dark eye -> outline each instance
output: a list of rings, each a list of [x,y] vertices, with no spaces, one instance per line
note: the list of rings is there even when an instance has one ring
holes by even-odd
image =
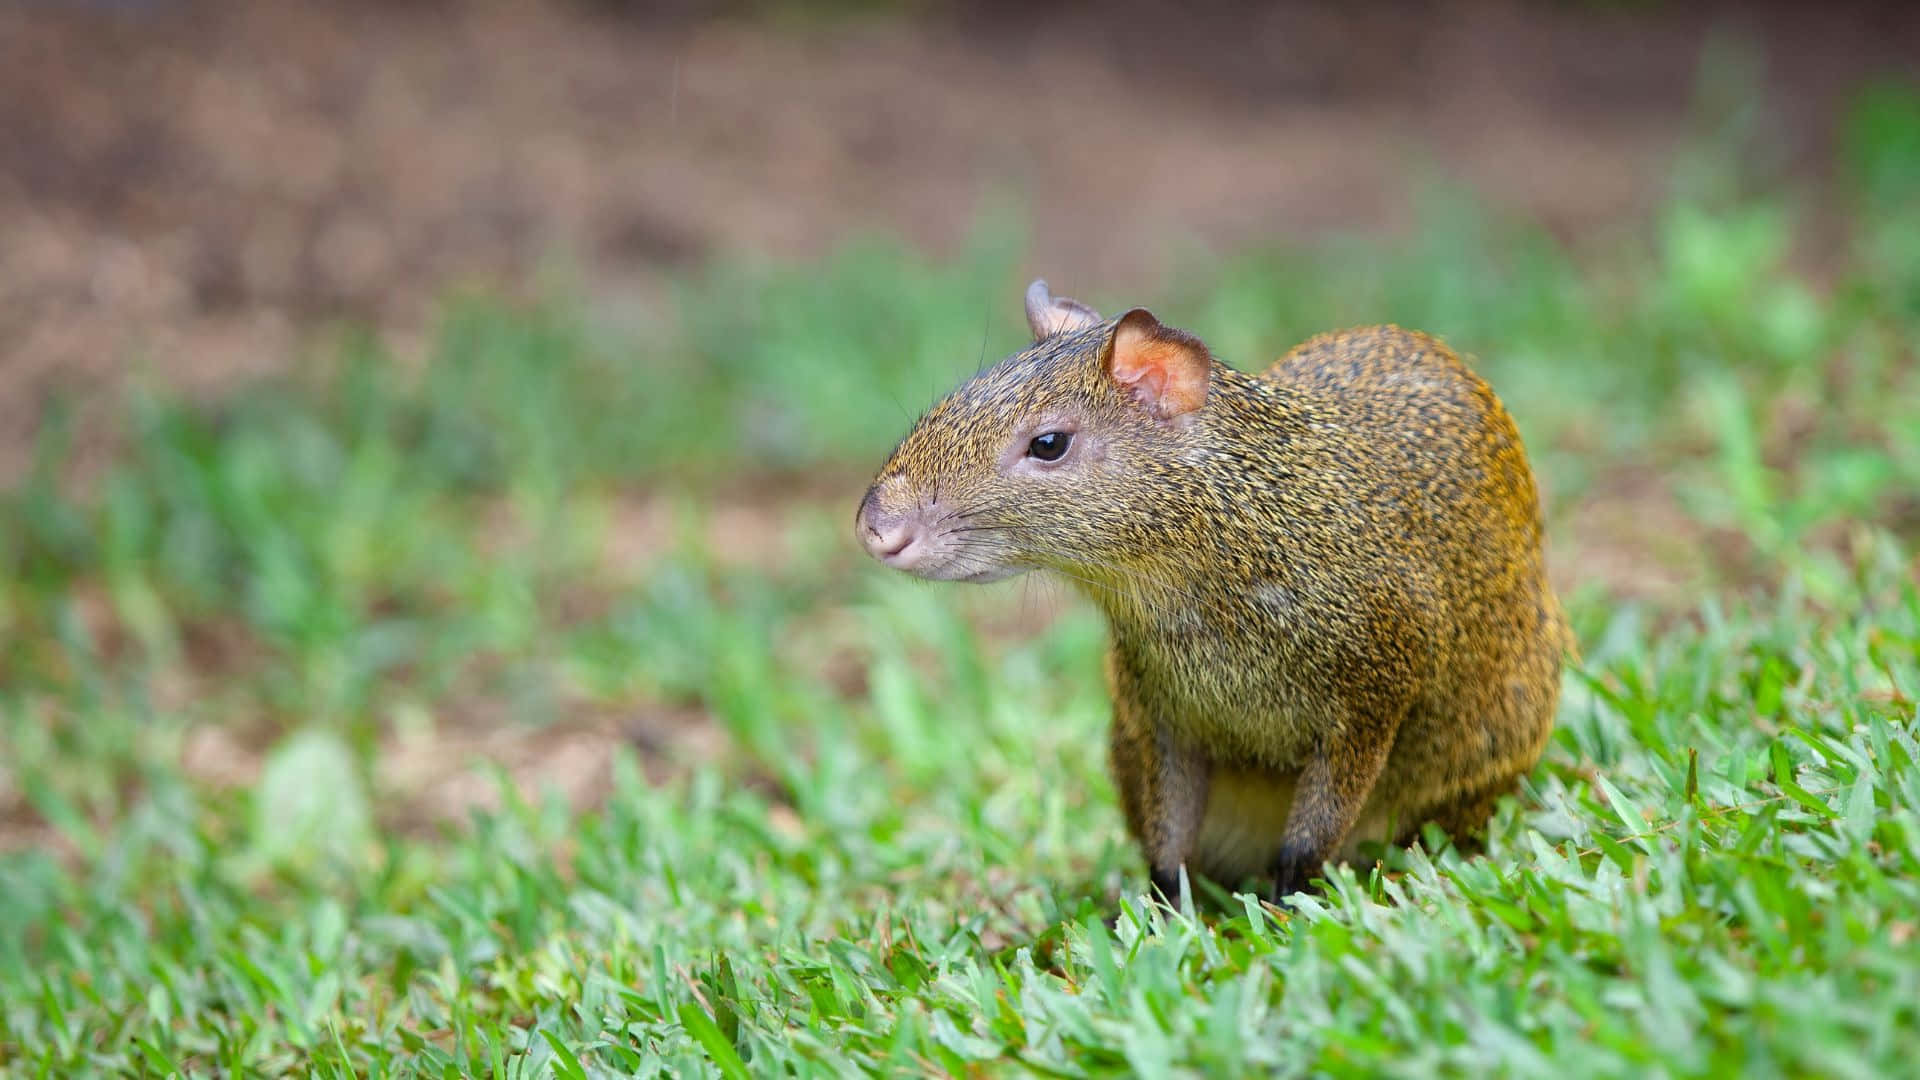
[[[1072,438],[1071,433],[1058,431],[1044,433],[1032,439],[1028,449],[1028,456],[1041,461],[1056,461],[1064,455]]]

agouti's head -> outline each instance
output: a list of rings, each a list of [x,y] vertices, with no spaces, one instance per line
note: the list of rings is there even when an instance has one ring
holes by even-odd
[[[898,446],[859,505],[855,533],[872,557],[889,566],[927,579],[988,582],[1033,569],[1052,569],[1086,582],[1119,578],[1152,541],[1153,522],[1179,510],[1159,503],[1173,486],[1154,482],[1195,462],[1204,411],[1218,374],[1209,350],[1193,336],[1164,326],[1142,308],[1108,321],[1077,301],[1051,295],[1043,280],[1029,286],[1025,305],[1035,344],[970,379],[929,410]]]

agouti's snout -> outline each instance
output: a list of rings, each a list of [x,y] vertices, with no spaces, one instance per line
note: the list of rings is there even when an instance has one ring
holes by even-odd
[[[982,555],[987,546],[973,536],[980,531],[959,508],[914,493],[900,476],[875,482],[861,502],[855,521],[855,537],[873,558],[889,568],[929,580],[981,583],[1002,580],[1028,568]]]
[[[874,485],[863,499],[856,517],[855,529],[857,538],[872,557],[891,568],[910,572],[923,549],[923,531],[916,515],[889,513],[878,502],[879,485]]]

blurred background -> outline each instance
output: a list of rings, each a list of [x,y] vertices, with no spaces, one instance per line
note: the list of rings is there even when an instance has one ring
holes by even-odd
[[[1021,345],[1020,287],[1033,276],[1106,309],[1142,303],[1251,368],[1318,330],[1387,319],[1434,331],[1474,354],[1521,422],[1548,496],[1554,569],[1588,635],[1634,634],[1688,614],[1705,594],[1784,580],[1840,604],[1878,530],[1907,571],[1920,516],[1915,330],[1920,327],[1920,9],[1900,4],[1481,3],[1120,5],[483,2],[259,4],[158,0],[17,0],[0,10],[0,717],[0,849],[86,861],[128,820],[222,838],[268,862],[313,856],[285,835],[326,791],[322,849],[422,835],[516,791],[582,810],[605,796],[612,747],[634,747],[656,781],[704,767],[765,798],[771,827],[908,812],[930,787],[987,788],[952,770],[1018,774],[1032,726],[1003,721],[1004,758],[975,752],[931,703],[980,704],[987,656],[1032,665],[1025,692],[1085,720],[1040,738],[1098,785],[1097,623],[1044,586],[919,590],[863,564],[845,532],[866,475],[925,403],[977,364]],[[889,781],[857,797],[844,781],[864,770]]]
[[[71,391],[104,420],[121,377],[143,366],[168,385],[200,393],[292,367],[314,328],[349,322],[377,330],[392,349],[417,354],[451,289],[525,290],[556,274],[568,299],[649,323],[673,287],[715,266],[815,260],[877,235],[933,262],[952,263],[992,224],[1014,228],[1021,272],[1044,273],[1065,288],[1149,301],[1222,257],[1352,235],[1402,236],[1428,222],[1418,198],[1443,187],[1583,253],[1610,245],[1673,194],[1679,153],[1812,203],[1794,252],[1815,269],[1831,258],[1838,142],[1848,104],[1863,86],[1913,71],[1920,17],[1906,5],[1499,3],[1096,5],[633,4],[616,2],[247,4],[174,0],[24,0],[0,8],[0,93],[8,118],[0,159],[4,352],[0,367],[0,462],[14,478],[52,392]],[[1005,327],[1009,277],[982,284],[988,327]]]

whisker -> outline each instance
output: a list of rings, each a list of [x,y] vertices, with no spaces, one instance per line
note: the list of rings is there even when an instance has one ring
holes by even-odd
[[[984,569],[1000,560],[981,563],[970,556],[992,549],[995,534],[1017,540],[1044,569],[1104,595],[1150,610],[1207,600],[1198,586],[1186,584],[1171,567],[1146,567],[1090,558],[1086,551],[1063,548],[1039,526],[1018,521],[994,520],[995,515],[1018,508],[1018,498],[1002,497],[952,509],[930,525],[950,537],[957,553],[967,553],[969,571]]]

